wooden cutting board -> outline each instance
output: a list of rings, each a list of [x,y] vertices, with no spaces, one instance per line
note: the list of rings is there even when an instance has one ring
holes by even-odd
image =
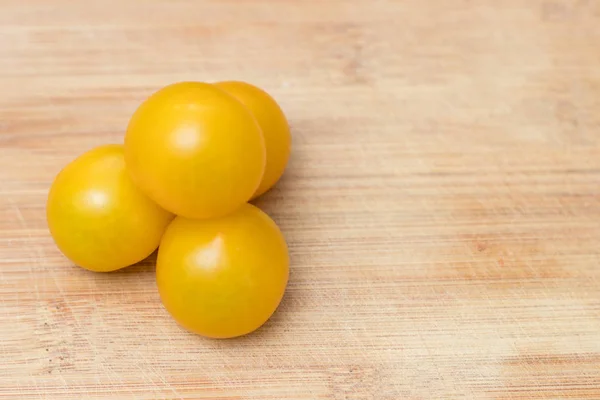
[[[2,0],[0,4],[0,399],[499,399],[600,399],[600,2],[591,0],[475,0],[135,1]],[[222,341],[202,339],[179,328],[162,307],[156,290],[152,259],[117,273],[93,275],[70,264],[57,250],[47,231],[44,209],[47,191],[55,174],[76,155],[101,143],[120,142],[130,114],[145,97],[163,85],[183,80],[213,81],[238,78],[262,86],[277,98],[290,119],[294,138],[292,159],[282,183],[257,203],[279,223],[289,242],[293,270],[287,293],[276,315],[260,331],[241,339]]]

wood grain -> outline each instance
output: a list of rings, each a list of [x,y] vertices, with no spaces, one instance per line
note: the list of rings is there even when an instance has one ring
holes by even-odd
[[[9,399],[493,399],[600,399],[600,2],[589,0],[434,0],[226,1],[158,0],[137,1],[0,0],[0,399]],[[181,330],[162,308],[155,287],[152,260],[113,274],[91,274],[71,265],[56,249],[45,226],[44,203],[50,182],[63,165],[83,151],[100,144],[120,141],[131,112],[148,94],[167,83],[188,80],[243,79],[264,87],[278,99],[291,121],[294,138],[293,157],[282,183],[257,203],[279,222],[288,239],[293,264],[289,288],[279,311],[259,332],[240,339],[225,341],[206,340]]]

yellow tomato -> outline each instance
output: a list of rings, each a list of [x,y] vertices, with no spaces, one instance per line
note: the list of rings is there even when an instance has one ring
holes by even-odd
[[[123,145],[106,145],[94,149],[85,153],[66,166],[57,176],[50,189],[47,204],[47,220],[50,232],[58,247],[72,262],[86,269],[99,272],[108,272],[128,266],[144,259],[156,249],[163,233],[173,216],[154,203],[133,185],[125,169]]]
[[[262,179],[266,158],[264,139],[259,126],[251,114],[239,101],[213,85],[196,82],[182,82],[165,87],[148,98],[133,115],[127,130],[125,140],[125,156],[127,167],[134,181],[147,195],[164,208],[178,215],[193,218],[210,218],[228,214],[250,199]]]
[[[262,130],[265,139],[266,151],[266,167],[262,180],[252,198],[258,197],[274,186],[281,177],[289,160],[291,149],[291,135],[287,120],[283,112],[275,100],[267,93],[261,89],[248,83],[236,81],[226,81],[215,84],[242,102],[253,114]]]
[[[156,271],[158,289],[164,306],[179,324],[191,331],[207,337],[220,338],[230,338],[250,333],[265,323],[279,305],[288,282],[289,262],[286,244],[283,235],[273,220],[255,206],[244,204],[233,213],[224,217],[206,220],[194,220],[178,217],[169,225],[159,247]]]

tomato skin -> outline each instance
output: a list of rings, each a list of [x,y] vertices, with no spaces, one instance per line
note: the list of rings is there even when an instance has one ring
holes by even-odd
[[[251,198],[255,198],[263,194],[275,185],[283,174],[289,159],[291,151],[291,136],[288,122],[282,110],[276,101],[265,91],[248,83],[237,81],[224,81],[214,84],[242,102],[251,112],[256,119],[264,135],[266,148],[266,165],[265,172],[259,186]]]
[[[204,336],[215,338],[229,338],[244,335],[257,329],[265,323],[277,308],[283,296],[289,277],[289,259],[285,239],[273,220],[255,206],[244,204],[233,213],[221,218],[205,220],[192,220],[177,216],[167,229],[159,247],[156,271],[157,284],[161,299],[165,307],[178,323],[188,330]]]
[[[228,214],[250,199],[262,179],[266,161],[266,153],[263,135],[255,119],[239,101],[213,85],[197,82],[183,82],[168,86],[151,95],[135,112],[128,126],[125,138],[125,156],[127,168],[135,183],[154,201],[174,214],[197,219],[211,218]]]
[[[49,192],[46,211],[48,226],[52,236],[61,252],[74,263],[88,270],[99,272],[107,272],[126,267],[142,260],[151,254],[157,247],[164,231],[174,216],[162,209],[143,194],[131,181],[126,171],[122,145],[105,145],[86,152],[67,165],[56,177]]]

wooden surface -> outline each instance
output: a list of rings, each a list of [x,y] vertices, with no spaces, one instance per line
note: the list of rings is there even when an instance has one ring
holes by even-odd
[[[479,0],[133,1],[1,0],[0,21],[0,398],[23,399],[416,399],[600,399],[600,2],[592,0]],[[130,115],[145,96],[165,84],[185,80],[243,79],[265,87],[279,100],[290,119],[294,137],[293,158],[282,183],[258,203],[281,225],[289,243],[293,265],[288,291],[278,312],[261,331],[241,339],[226,341],[207,340],[180,330],[159,303],[151,260],[115,274],[91,274],[71,265],[55,248],[45,225],[44,205],[49,184],[61,167],[83,151],[100,144],[120,141]]]

